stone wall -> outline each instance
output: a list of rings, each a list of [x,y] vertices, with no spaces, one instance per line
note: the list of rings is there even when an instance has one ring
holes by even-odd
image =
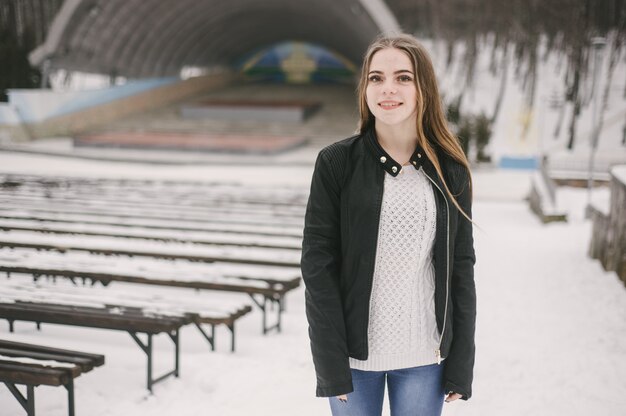
[[[621,280],[626,284],[626,165],[616,166],[611,170],[610,193],[610,202],[608,215],[596,209],[591,209],[591,217],[593,226],[589,252],[590,258],[599,259],[605,270],[616,272]]]

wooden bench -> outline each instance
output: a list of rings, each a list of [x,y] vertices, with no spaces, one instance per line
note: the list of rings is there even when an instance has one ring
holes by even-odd
[[[90,305],[96,307],[105,307],[114,311],[118,310],[135,311],[140,314],[150,314],[154,312],[162,315],[187,316],[209,343],[212,350],[215,350],[215,326],[224,324],[231,332],[231,351],[235,351],[235,322],[240,318],[251,311],[251,306],[246,302],[236,299],[226,299],[208,296],[182,296],[178,293],[175,297],[164,295],[139,293],[109,288],[99,288],[92,286],[78,286],[68,283],[57,282],[51,283],[31,283],[25,282],[4,284],[0,286],[0,294],[8,299],[17,300],[21,302],[66,304],[75,305]],[[206,324],[210,325],[211,329],[210,335],[206,333],[202,326]]]
[[[13,333],[15,321],[25,321],[36,322],[39,329],[41,323],[46,323],[126,331],[130,335],[147,356],[147,388],[152,392],[153,385],[171,376],[179,377],[179,331],[181,327],[191,322],[192,318],[185,315],[176,316],[174,315],[144,314],[137,310],[112,307],[95,307],[67,304],[55,304],[52,298],[46,303],[23,302],[18,300],[12,301],[4,297],[0,301],[0,318],[5,319],[9,322],[10,329]],[[155,378],[152,373],[153,349],[153,336],[163,333],[167,334],[174,344],[175,369]],[[147,342],[141,340],[137,334],[146,334]]]
[[[0,379],[8,388],[29,416],[35,416],[35,388],[41,385],[54,386],[64,386],[68,392],[68,415],[74,416],[75,412],[74,397],[74,379],[80,375],[104,364],[105,359],[104,355],[91,354],[37,345],[0,340]],[[15,385],[26,385],[26,397]]]
[[[74,196],[79,195],[99,200],[150,201],[151,203],[164,202],[172,204],[189,203],[198,203],[202,206],[208,206],[242,204],[278,207],[295,206],[305,207],[308,197],[308,189],[304,187],[246,186],[233,183],[217,182],[208,183],[204,182],[164,180],[122,180],[95,178],[78,178],[16,174],[0,175],[0,191],[12,195],[27,193],[53,197],[60,195]]]
[[[269,279],[246,277],[222,277],[210,280],[204,280],[197,278],[182,279],[172,274],[171,277],[153,278],[146,275],[117,273],[99,271],[97,266],[86,268],[85,264],[72,266],[71,261],[66,259],[67,268],[37,267],[29,265],[28,258],[21,261],[14,261],[12,266],[0,265],[0,271],[6,272],[8,277],[13,273],[22,273],[31,275],[35,281],[43,277],[53,278],[64,277],[78,284],[78,280],[96,282],[100,282],[104,287],[115,281],[161,286],[186,288],[200,290],[213,290],[246,293],[262,312],[262,331],[264,335],[273,330],[281,332],[282,314],[284,307],[284,298],[287,292],[299,287],[301,278],[297,276],[289,279]],[[268,314],[276,305],[276,319],[274,324],[268,324]]]
[[[179,182],[43,177],[29,175],[0,175],[0,219],[7,221],[43,221],[71,226],[114,227],[118,231],[125,228],[128,232],[122,233],[127,240],[139,230],[145,233],[163,232],[167,233],[216,232],[233,236],[253,235],[257,238],[290,238],[292,246],[288,248],[269,245],[263,249],[258,244],[253,246],[234,243],[220,245],[206,239],[200,243],[208,247],[200,248],[196,245],[163,245],[152,247],[138,240],[130,248],[123,238],[112,238],[103,246],[94,234],[89,241],[44,235],[24,240],[13,231],[0,236],[0,246],[38,250],[52,250],[64,253],[73,251],[63,262],[63,266],[25,262],[18,264],[3,262],[4,271],[31,273],[35,279],[43,275],[88,280],[106,285],[114,281],[231,291],[247,293],[263,313],[263,333],[280,328],[285,293],[299,286],[299,272],[287,278],[255,277],[238,274],[216,282],[189,275],[175,275],[165,278],[125,271],[121,273],[72,266],[71,258],[77,253],[87,252],[95,254],[132,256],[152,259],[185,260],[193,262],[230,263],[234,265],[277,266],[299,269],[299,247],[292,242],[302,236],[302,220],[306,195],[303,188],[250,187],[231,184]],[[267,325],[267,311],[278,303],[276,325]],[[264,210],[251,221],[242,215]],[[229,208],[236,204],[242,207],[235,216]],[[204,214],[202,208],[215,211]],[[273,215],[278,207],[282,215]]]
[[[153,211],[168,213],[180,213],[182,208],[185,212],[199,214],[243,214],[261,218],[273,218],[277,219],[294,218],[301,218],[306,208],[306,203],[295,202],[285,203],[262,201],[242,201],[237,198],[203,199],[193,199],[185,194],[180,196],[178,200],[158,198],[154,196],[138,197],[137,195],[111,196],[92,194],[85,195],[81,193],[78,195],[62,193],[50,194],[35,190],[11,191],[3,191],[0,187],[0,198],[17,201],[21,204],[43,204],[47,202],[61,203],[68,206],[106,206],[115,209],[136,209],[149,207]]]
[[[218,191],[225,186],[200,184],[176,183],[175,187],[168,184],[153,184],[142,182],[132,185],[132,181],[111,182],[107,190],[93,189],[88,186],[78,186],[81,182],[75,179],[53,180],[50,186],[45,182],[39,182],[30,177],[16,177],[13,182],[0,182],[0,207],[5,218],[32,218],[38,220],[82,220],[95,224],[102,223],[114,225],[124,224],[135,227],[144,226],[192,231],[202,230],[232,233],[256,233],[282,235],[292,235],[300,238],[307,195],[300,189],[281,194],[280,189],[274,190],[264,199],[259,199],[258,190],[248,187],[227,186],[225,191]],[[187,186],[188,190],[179,193],[175,190],[180,186]],[[18,183],[19,186],[2,187],[3,183]],[[120,192],[108,197],[109,188]],[[163,201],[163,195],[169,195],[167,199]],[[213,195],[206,199],[203,195]]]
[[[121,291],[57,284],[53,285],[20,282],[19,284],[4,284],[0,286],[0,318],[8,320],[10,332],[14,331],[14,321],[30,321],[36,323],[39,330],[41,323],[50,323],[106,329],[123,330],[128,332],[147,356],[147,387],[151,392],[153,385],[172,375],[179,377],[179,330],[184,325],[193,323],[215,351],[215,326],[221,324],[226,325],[231,333],[231,351],[235,350],[235,321],[251,311],[251,306],[238,302],[223,302],[219,305],[215,302],[193,300],[178,295],[174,300],[155,295],[129,294]],[[175,344],[175,369],[157,378],[152,377],[152,336],[166,332]],[[207,334],[201,326],[208,323],[211,327],[211,333]],[[137,334],[146,333],[147,342],[143,342]]]

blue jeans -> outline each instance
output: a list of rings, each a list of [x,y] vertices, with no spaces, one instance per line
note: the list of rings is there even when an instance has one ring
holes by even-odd
[[[385,386],[386,381],[388,389],[391,416],[441,416],[444,398],[443,363],[389,371],[364,371],[351,369],[354,391],[347,395],[348,399],[347,403],[341,402],[335,397],[329,398],[332,416],[380,416],[382,412]]]

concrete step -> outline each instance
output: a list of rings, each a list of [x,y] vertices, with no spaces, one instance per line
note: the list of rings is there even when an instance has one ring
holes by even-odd
[[[308,138],[315,145],[324,145],[351,135],[356,128],[357,116],[356,101],[353,85],[288,85],[242,84],[219,90],[181,103],[127,118],[111,124],[99,131],[163,132],[222,134],[295,136]],[[205,118],[190,119],[182,117],[181,110],[185,106],[206,100],[255,101],[303,100],[319,102],[322,106],[312,116],[301,122],[289,122],[254,120],[220,120]]]

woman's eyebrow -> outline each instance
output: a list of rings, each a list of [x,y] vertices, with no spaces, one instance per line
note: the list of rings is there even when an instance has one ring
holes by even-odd
[[[413,74],[413,72],[409,70],[405,69],[401,69],[401,70],[394,71],[394,74],[404,73],[408,73]],[[383,74],[383,71],[375,70],[371,70],[373,71],[369,71],[369,74]]]

